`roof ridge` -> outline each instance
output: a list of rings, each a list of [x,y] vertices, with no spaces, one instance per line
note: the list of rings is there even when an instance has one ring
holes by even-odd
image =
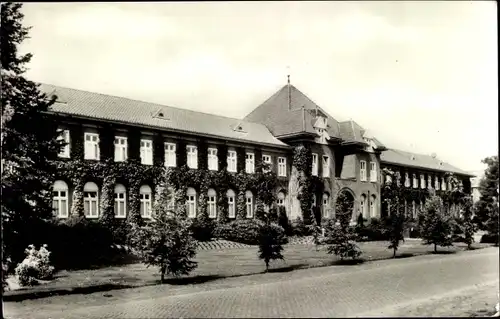
[[[109,94],[91,91],[79,89],[72,88],[64,86],[57,85],[41,82],[36,82],[39,84],[47,85],[51,86],[55,88],[53,91],[57,92],[57,88],[61,88],[64,89],[77,91],[109,97],[128,100],[134,102],[138,102],[161,107],[165,107],[191,112],[204,114],[212,116],[234,120],[247,123],[256,124],[262,125],[262,124],[254,122],[244,120],[244,119],[229,117],[221,115],[199,111],[178,107],[151,102],[125,97]]]

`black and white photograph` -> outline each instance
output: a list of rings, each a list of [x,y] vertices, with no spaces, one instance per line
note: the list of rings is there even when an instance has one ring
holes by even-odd
[[[1,77],[1,191],[2,319],[152,318],[349,318],[384,317],[500,317],[499,220],[498,47],[497,1],[160,1],[156,2],[1,2],[0,43]]]

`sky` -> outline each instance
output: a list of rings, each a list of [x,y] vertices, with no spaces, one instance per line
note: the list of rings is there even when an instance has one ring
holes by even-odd
[[[22,44],[21,51],[34,53],[26,76],[33,81],[125,97],[238,118],[242,118],[284,85],[289,73],[291,83],[339,121],[353,119],[388,147],[424,154],[436,153],[437,157],[464,170],[476,171],[485,169],[480,159],[498,154],[498,100],[497,13],[495,1],[369,1],[329,2],[237,2],[93,3],[25,3],[23,9],[25,16],[23,24],[32,27],[29,39]]]

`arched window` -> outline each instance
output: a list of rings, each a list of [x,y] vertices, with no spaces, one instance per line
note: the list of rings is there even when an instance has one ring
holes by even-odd
[[[56,180],[53,186],[53,208],[56,214],[60,218],[67,218],[69,214],[69,210],[68,197],[69,190],[67,185],[64,181]]]
[[[196,202],[197,196],[196,191],[194,188],[190,187],[187,190],[187,213],[189,218],[193,218],[196,217]]]
[[[235,193],[232,189],[228,189],[227,193],[226,194],[228,201],[228,216],[229,218],[233,218],[237,217],[235,215]]]
[[[404,201],[404,215],[405,217],[408,216],[408,206],[406,198]]]
[[[115,200],[114,201],[114,207],[115,217],[120,218],[125,218],[126,216],[126,191],[125,187],[121,184],[117,184],[116,186],[115,184],[114,196]]]
[[[208,212],[209,218],[216,218],[217,214],[216,207],[216,192],[214,189],[210,188],[207,192],[207,196]]]
[[[317,205],[316,198],[316,194],[313,194],[312,203],[312,207],[315,207]]]
[[[253,209],[254,211],[253,204],[253,196],[252,192],[247,190],[245,193],[246,205],[246,217],[249,218],[253,218]]]
[[[142,185],[140,189],[140,211],[141,217],[146,218],[150,218],[151,216],[151,212],[152,192],[150,186],[146,185]]]
[[[443,176],[441,179],[441,190],[445,191],[446,189],[446,184],[445,179]]]
[[[372,218],[376,217],[376,197],[375,195],[371,195],[370,204],[370,217]]]
[[[416,218],[417,214],[416,209],[416,205],[415,201],[412,201],[412,217],[415,218]]]
[[[362,194],[360,197],[360,205],[361,213],[363,217],[364,218],[368,217],[367,216],[366,201],[366,195]],[[358,217],[357,215],[356,218]]]
[[[409,174],[408,172],[405,172],[405,179],[404,186],[406,187],[410,187],[410,183]]]
[[[278,191],[277,198],[277,205],[279,206],[283,206],[285,205],[284,200],[285,202],[285,195],[281,190],[279,193]]]
[[[329,199],[329,195],[328,193],[324,193],[322,197],[322,209],[323,217],[328,217]]]
[[[85,217],[90,218],[96,218],[99,216],[98,213],[99,206],[98,203],[98,187],[95,183],[91,182],[87,182],[84,186],[84,211]]]
[[[167,192],[167,210],[175,210],[175,191],[173,187],[169,186],[166,188]]]

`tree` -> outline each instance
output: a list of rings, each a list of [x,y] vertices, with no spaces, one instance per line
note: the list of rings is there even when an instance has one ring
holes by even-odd
[[[317,219],[313,219],[312,223],[311,225],[307,225],[306,227],[312,235],[313,237],[313,242],[317,252],[320,244],[320,237],[322,233],[322,230],[320,225],[318,225]]]
[[[471,246],[474,241],[474,234],[478,228],[473,221],[473,206],[472,199],[469,195],[468,197],[464,198],[462,206],[462,215],[460,219],[460,223],[461,231],[463,235],[463,240],[467,245],[467,249],[471,250]]]
[[[499,183],[499,160],[498,156],[491,156],[493,157],[488,157],[482,160],[482,163],[486,164],[487,168],[485,169],[484,176],[481,180],[479,185],[480,197],[479,201],[475,204],[475,220],[480,230],[488,230],[488,224],[491,225],[498,222],[498,214],[495,219],[495,210],[498,210],[498,204],[497,204],[499,193],[498,195]],[[488,223],[491,219],[492,223]],[[495,230],[493,226],[493,231]],[[498,236],[498,231],[496,233]]]
[[[190,230],[191,221],[177,211],[174,213],[167,211],[167,204],[165,200],[160,200],[155,206],[153,210],[153,217],[150,223],[133,231],[134,235],[134,239],[133,243],[145,265],[159,267],[161,278],[161,282],[164,282],[165,274],[171,274],[176,277],[183,275],[187,275],[197,267],[197,262],[192,260],[196,255],[197,241],[194,239]]]
[[[268,270],[270,261],[273,260],[279,259],[283,260],[284,258],[282,254],[283,248],[282,243],[286,242],[285,241],[285,234],[283,228],[269,221],[261,222],[261,225],[259,229],[259,258],[264,260],[266,267],[266,273]]]
[[[423,211],[419,215],[419,228],[421,231],[421,236],[425,245],[434,244],[434,251],[437,252],[437,245],[445,247],[453,245],[453,217],[446,213],[441,198],[435,195],[433,195],[426,203]]]
[[[389,243],[388,249],[393,249],[393,257],[395,258],[401,241],[404,240],[404,233],[406,225],[405,206],[405,190],[402,184],[397,182],[400,177],[399,173],[388,169],[385,169],[384,173],[390,177],[391,183],[385,183],[382,188],[382,195],[384,199],[391,207],[391,211],[385,223],[384,232],[388,237]]]
[[[336,212],[336,218],[328,220],[325,230],[325,244],[327,244],[327,253],[339,256],[342,260],[346,257],[350,257],[354,259],[358,258],[362,253],[356,243],[356,234],[349,225],[351,217],[353,204],[352,200],[349,200],[344,192],[339,194],[337,199]]]
[[[55,119],[46,113],[55,101],[55,97],[49,98],[40,92],[37,84],[26,79],[23,75],[26,71],[25,64],[29,62],[32,54],[19,55],[18,46],[27,38],[29,29],[21,24],[24,16],[21,12],[22,3],[2,2],[1,7],[1,88],[2,111],[1,126],[2,170],[2,223],[4,244],[2,251],[2,263],[17,263],[23,259],[24,248],[31,244],[40,244],[41,224],[52,217],[52,189],[55,173],[54,162],[64,143],[58,140],[59,133]]]

